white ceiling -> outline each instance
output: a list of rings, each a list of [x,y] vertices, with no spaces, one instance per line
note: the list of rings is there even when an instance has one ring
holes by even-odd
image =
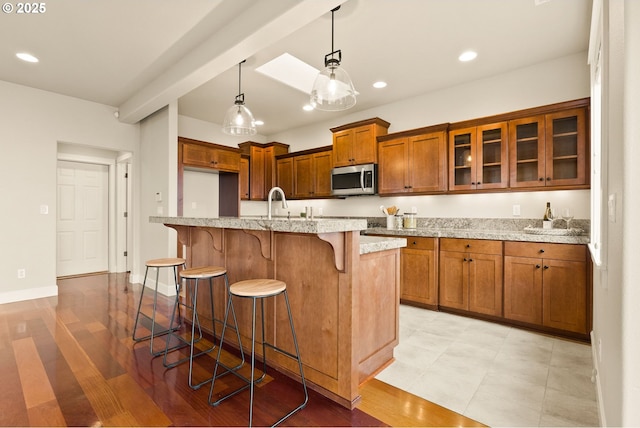
[[[238,62],[247,59],[242,69],[242,87],[247,105],[257,119],[265,120],[259,134],[268,136],[286,129],[334,119],[344,113],[301,110],[309,96],[259,74],[255,68],[287,51],[320,70],[331,47],[331,9],[342,2],[342,8],[335,13],[335,49],[342,49],[342,65],[349,73],[359,94],[357,103],[350,113],[587,50],[591,7],[589,0],[190,0],[54,0],[46,3],[46,12],[36,15],[0,14],[0,80],[33,87],[113,106],[119,109],[121,121],[134,123],[177,98],[180,114],[220,124],[228,107],[232,106],[238,87]],[[456,57],[466,49],[476,50],[480,56],[472,63],[460,63]],[[14,56],[18,51],[26,51],[40,58],[39,64],[24,63]],[[385,80],[389,85],[384,89],[375,89],[370,85],[377,80]]]

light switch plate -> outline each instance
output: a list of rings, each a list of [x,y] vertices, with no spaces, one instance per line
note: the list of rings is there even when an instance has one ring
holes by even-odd
[[[520,216],[521,214],[521,208],[519,204],[514,204],[512,208],[512,212],[513,216]]]
[[[608,199],[608,212],[609,222],[614,223],[616,222],[616,195],[615,193],[613,194],[609,194]]]

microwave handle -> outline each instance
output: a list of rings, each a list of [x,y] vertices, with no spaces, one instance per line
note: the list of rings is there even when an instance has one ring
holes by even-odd
[[[363,169],[361,169],[360,174],[360,185],[363,192],[365,189],[364,178],[365,174],[365,170]]]

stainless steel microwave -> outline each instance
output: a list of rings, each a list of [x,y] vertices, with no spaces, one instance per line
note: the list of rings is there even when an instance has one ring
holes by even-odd
[[[373,195],[377,194],[377,164],[364,164],[351,166],[332,168],[331,185],[332,195],[339,196],[366,195]]]

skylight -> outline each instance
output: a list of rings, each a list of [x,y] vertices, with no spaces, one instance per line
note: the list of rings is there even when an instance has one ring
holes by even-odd
[[[310,93],[319,70],[288,53],[285,53],[256,68],[256,71],[262,74],[300,91],[306,94]]]

